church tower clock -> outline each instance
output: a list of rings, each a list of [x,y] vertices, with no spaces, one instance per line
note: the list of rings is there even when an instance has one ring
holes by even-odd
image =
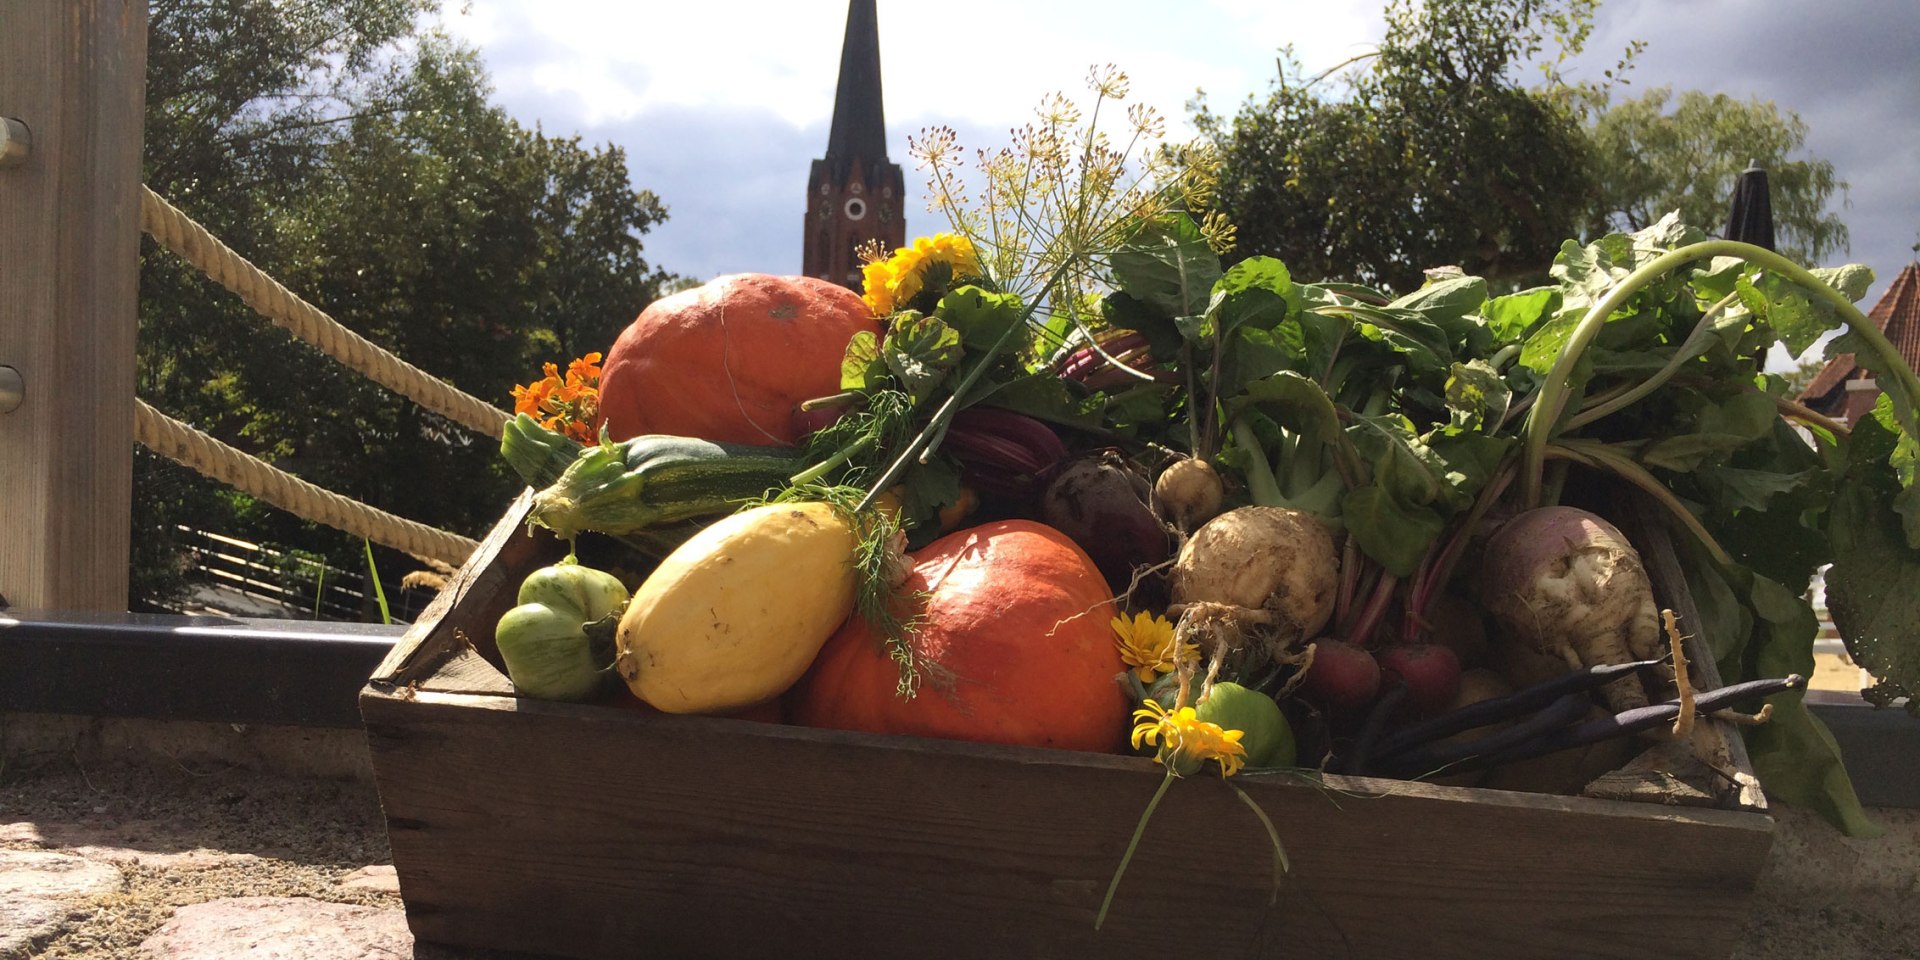
[[[803,251],[803,273],[861,290],[861,263],[856,250],[875,240],[888,251],[905,244],[902,168],[887,159],[875,0],[852,0],[849,5],[834,109],[826,154],[812,162],[808,184]]]

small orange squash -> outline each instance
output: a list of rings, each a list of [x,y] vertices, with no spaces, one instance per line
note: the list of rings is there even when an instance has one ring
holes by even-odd
[[[866,303],[853,290],[816,278],[737,273],[653,302],[623,331],[606,354],[599,386],[600,414],[614,441],[645,434],[665,434],[744,444],[790,444],[798,439],[793,412],[800,401],[838,393],[845,348],[857,331],[881,332]]]
[[[904,701],[896,695],[897,667],[861,616],[852,617],[822,649],[792,697],[792,720],[799,725],[1007,744],[1107,752],[1121,745],[1130,706],[1114,678],[1124,670],[1109,623],[1115,614],[1104,577],[1083,550],[1054,528],[1026,520],[1005,520],[951,533],[915,553],[905,590],[926,592],[925,620],[911,638],[923,681],[917,697]]]

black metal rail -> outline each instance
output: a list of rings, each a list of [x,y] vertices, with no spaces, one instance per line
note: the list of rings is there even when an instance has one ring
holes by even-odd
[[[49,613],[0,610],[0,711],[347,728],[360,726],[357,693],[405,628],[366,624],[130,614]]]
[[[360,727],[357,697],[367,678],[406,628],[348,623],[127,614],[51,613],[0,609],[0,711],[343,728]],[[1876,710],[1855,696],[1811,690],[1806,701],[1836,736],[1862,802],[1869,806],[1920,808],[1920,723],[1899,710]]]

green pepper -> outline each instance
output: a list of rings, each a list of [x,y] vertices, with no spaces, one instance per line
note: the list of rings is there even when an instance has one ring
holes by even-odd
[[[613,659],[613,637],[630,595],[625,587],[614,575],[582,566],[571,556],[560,562],[534,571],[524,580],[518,591],[517,605],[501,617],[494,635],[510,678],[519,692],[537,699],[579,702],[594,699],[607,681]]]

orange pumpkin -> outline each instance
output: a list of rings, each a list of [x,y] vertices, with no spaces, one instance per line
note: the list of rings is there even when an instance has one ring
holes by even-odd
[[[1124,735],[1129,705],[1114,678],[1124,670],[1109,623],[1114,614],[1106,581],[1083,550],[1054,528],[1026,520],[1006,520],[952,533],[913,554],[914,567],[904,589],[926,593],[924,622],[911,639],[924,683],[910,702],[896,696],[897,666],[861,617],[855,616],[828,642],[794,692],[793,722],[808,726],[1089,751],[1115,751]]]
[[[620,335],[606,355],[599,384],[601,417],[615,441],[645,434],[668,434],[744,444],[791,444],[799,438],[792,418],[798,402],[839,392],[842,360],[848,343],[857,331],[881,332],[863,298],[846,288],[817,278],[736,273],[651,303]]]

